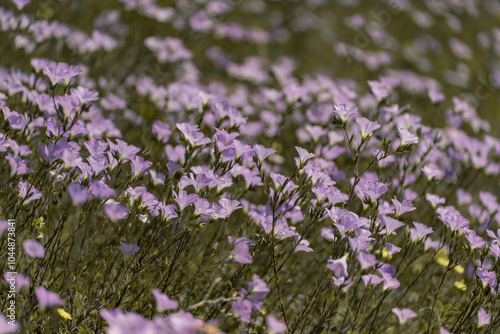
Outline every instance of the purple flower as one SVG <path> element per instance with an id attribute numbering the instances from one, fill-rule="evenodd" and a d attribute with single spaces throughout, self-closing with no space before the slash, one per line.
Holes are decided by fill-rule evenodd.
<path id="1" fill-rule="evenodd" d="M 340 278 L 344 278 L 348 277 L 348 270 L 346 258 L 342 257 L 344 258 L 334 259 L 328 259 L 326 267 L 332 271 L 335 277 Z"/>
<path id="2" fill-rule="evenodd" d="M 265 159 L 276 152 L 277 151 L 271 148 L 265 148 L 264 146 L 257 144 L 255 144 L 253 148 L 253 149 L 256 154 L 257 160 L 261 165 Z"/>
<path id="3" fill-rule="evenodd" d="M 416 242 L 424 239 L 430 234 L 434 231 L 431 227 L 427 227 L 426 225 L 415 222 L 413 222 L 414 228 L 410 228 L 410 236 L 412 240 Z"/>
<path id="4" fill-rule="evenodd" d="M 20 195 L 24 200 L 23 204 L 27 204 L 42 197 L 42 194 L 33 186 L 27 182 L 20 181 L 18 186 L 19 186 Z"/>
<path id="5" fill-rule="evenodd" d="M 389 87 L 383 83 L 376 81 L 368 81 L 368 85 L 370 86 L 370 89 L 373 94 L 376 98 L 378 102 L 382 101 L 389 96 L 389 95 L 391 91 L 390 87 Z"/>
<path id="6" fill-rule="evenodd" d="M 96 141 L 95 139 L 91 139 L 91 140 L 85 142 L 84 145 L 87 149 L 91 156 L 99 156 L 105 153 L 109 145 L 109 144 L 104 141 Z"/>
<path id="7" fill-rule="evenodd" d="M 361 252 L 359 254 L 358 252 L 357 258 L 360 264 L 362 269 L 366 269 L 370 268 L 374 266 L 378 263 L 378 261 L 375 256 L 375 255 L 367 253 Z"/>
<path id="8" fill-rule="evenodd" d="M 334 105 L 334 112 L 340 119 L 345 126 L 349 120 L 349 119 L 358 114 L 358 109 L 356 106 L 352 105 L 350 106 L 346 104 L 342 104 L 338 105 Z"/>
<path id="9" fill-rule="evenodd" d="M 479 198 L 484 206 L 485 207 L 487 208 L 490 214 L 498 210 L 499 206 L 497 201 L 497 197 L 492 194 L 488 192 L 486 192 L 480 191 L 479 196 Z"/>
<path id="10" fill-rule="evenodd" d="M 389 273 L 383 272 L 381 272 L 382 277 L 383 281 L 383 290 L 389 289 L 393 290 L 398 288 L 400 286 L 400 282 Z"/>
<path id="11" fill-rule="evenodd" d="M 122 243 L 119 248 L 124 254 L 126 256 L 130 256 L 138 252 L 140 249 L 137 245 L 133 244 L 129 244 L 125 243 L 122 242 Z"/>
<path id="12" fill-rule="evenodd" d="M 186 191 L 180 189 L 178 193 L 173 193 L 174 199 L 174 201 L 178 204 L 180 211 L 182 211 L 188 206 L 194 203 L 199 197 L 197 194 L 190 194 L 188 195 Z"/>
<path id="13" fill-rule="evenodd" d="M 401 227 L 406 225 L 404 223 L 400 221 L 384 215 L 380 215 L 379 218 L 384 228 L 380 233 L 380 234 L 384 234 L 384 233 L 388 236 L 393 234 L 397 234 L 394 231 Z"/>
<path id="14" fill-rule="evenodd" d="M 486 241 L 481 237 L 477 235 L 475 231 L 468 229 L 464 229 L 464 230 L 466 233 L 466 237 L 469 242 L 471 249 L 481 248 L 485 246 L 486 245 Z"/>
<path id="15" fill-rule="evenodd" d="M 446 201 L 446 199 L 433 194 L 427 193 L 426 196 L 426 200 L 430 203 L 433 208 L 435 208 L 441 204 L 444 204 Z"/>
<path id="16" fill-rule="evenodd" d="M 159 290 L 155 289 L 154 288 L 153 293 L 154 297 L 156 301 L 156 307 L 159 312 L 163 312 L 167 310 L 173 310 L 178 308 L 178 302 L 169 298 L 166 294 L 161 293 Z"/>
<path id="17" fill-rule="evenodd" d="M 407 212 L 410 212 L 416 210 L 416 208 L 412 205 L 411 201 L 410 201 L 406 199 L 401 202 L 401 203 L 398 201 L 397 200 L 395 196 L 393 200 L 392 198 L 393 205 L 394 203 L 396 213 L 396 217 L 397 217 Z"/>
<path id="18" fill-rule="evenodd" d="M 368 286 L 368 284 L 371 284 L 375 286 L 383 282 L 384 280 L 384 279 L 376 275 L 372 274 L 362 275 L 362 279 L 365 285 Z"/>
<path id="19" fill-rule="evenodd" d="M 445 99 L 445 95 L 442 93 L 436 90 L 433 89 L 428 91 L 428 96 L 431 101 L 431 102 L 435 104 L 444 100 Z"/>
<path id="20" fill-rule="evenodd" d="M 482 327 L 490 324 L 491 319 L 492 315 L 487 313 L 486 312 L 483 308 L 480 308 L 478 312 L 478 327 Z"/>
<path id="21" fill-rule="evenodd" d="M 61 299 L 59 295 L 53 292 L 47 290 L 43 287 L 38 285 L 35 289 L 35 293 L 37 297 L 39 304 L 43 310 L 44 309 L 49 308 L 55 306 L 63 306 L 65 302 Z"/>
<path id="22" fill-rule="evenodd" d="M 458 230 L 460 232 L 464 232 L 464 229 L 469 226 L 469 221 L 462 216 L 460 214 L 455 208 L 451 206 L 445 207 L 439 207 L 436 211 L 438 214 L 438 218 L 444 223 L 449 226 L 452 231 Z"/>
<path id="23" fill-rule="evenodd" d="M 15 281 L 15 289 L 18 291 L 22 290 L 24 287 L 29 286 L 30 282 L 29 278 L 19 273 L 15 273 L 5 272 L 4 274 L 4 278 L 8 285 L 12 285 Z M 1 331 L 0 329 L 0 333 L 2 333 Z"/>
<path id="24" fill-rule="evenodd" d="M 372 134 L 372 132 L 380 128 L 380 126 L 377 122 L 373 122 L 363 117 L 357 117 L 355 121 L 359 124 L 361 132 L 362 139 L 364 139 L 369 138 Z"/>
<path id="25" fill-rule="evenodd" d="M 157 327 L 154 323 L 150 322 L 137 313 L 125 313 L 119 309 L 110 310 L 102 309 L 98 312 L 105 320 L 108 324 L 107 333 L 115 334 L 132 334 L 139 333 L 150 334 L 154 334 L 158 333 Z"/>
<path id="26" fill-rule="evenodd" d="M 98 100 L 98 97 L 99 93 L 96 91 L 92 91 L 85 87 L 78 86 L 80 87 L 70 89 L 71 95 L 71 97 L 77 100 L 79 104 L 79 105 L 90 104 L 88 103 L 94 101 Z"/>
<path id="27" fill-rule="evenodd" d="M 23 242 L 23 247 L 27 255 L 33 258 L 44 258 L 45 256 L 45 251 L 44 246 L 40 243 L 32 239 L 28 239 Z"/>
<path id="28" fill-rule="evenodd" d="M 131 168 L 133 178 L 137 178 L 140 175 L 144 173 L 152 166 L 152 162 L 146 160 L 140 156 L 137 156 L 137 155 L 130 158 Z"/>
<path id="29" fill-rule="evenodd" d="M 110 140 L 108 142 L 112 151 L 118 154 L 118 158 L 120 163 L 121 163 L 129 159 L 137 154 L 140 150 L 140 149 L 132 145 L 129 145 L 125 142 L 119 139 L 116 139 L 117 144 L 113 144 Z"/>
<path id="30" fill-rule="evenodd" d="M 30 168 L 29 169 L 28 165 L 30 161 L 28 160 L 24 160 L 19 156 L 13 156 L 12 154 L 8 153 L 6 157 L 5 157 L 8 161 L 10 165 L 11 171 L 10 175 L 22 175 L 31 173 L 34 170 Z"/>
<path id="31" fill-rule="evenodd" d="M 295 148 L 297 151 L 299 155 L 299 163 L 296 165 L 300 168 L 306 164 L 308 160 L 309 160 L 315 157 L 315 154 L 310 153 L 306 150 L 300 147 L 298 147 L 296 146 Z"/>
<path id="32" fill-rule="evenodd" d="M 116 192 L 107 185 L 104 181 L 100 180 L 95 180 L 90 183 L 90 188 L 92 195 L 100 199 L 102 199 L 114 196 Z"/>
<path id="33" fill-rule="evenodd" d="M 412 310 L 408 308 L 398 309 L 400 308 L 392 308 L 392 310 L 391 311 L 396 315 L 398 319 L 400 324 L 404 324 L 409 320 L 413 318 L 417 317 L 417 313 L 416 313 Z"/>
<path id="34" fill-rule="evenodd" d="M 385 193 L 389 190 L 388 189 L 387 184 L 377 181 L 368 180 L 363 184 L 363 188 L 359 190 L 363 193 L 363 194 L 365 198 L 369 198 L 370 199 L 374 202 Z"/>
<path id="35" fill-rule="evenodd" d="M 176 211 L 176 207 L 174 204 L 166 205 L 163 203 L 159 203 L 160 214 L 161 216 L 164 221 L 168 221 L 173 219 L 177 217 L 178 215 Z"/>
<path id="36" fill-rule="evenodd" d="M 237 242 L 234 248 L 231 252 L 231 254 L 233 257 L 233 261 L 236 262 L 243 264 L 248 264 L 252 263 L 252 257 L 249 253 L 249 247 L 247 243 L 243 242 Z"/>
<path id="37" fill-rule="evenodd" d="M 24 7 L 28 4 L 29 4 L 31 0 L 12 0 L 16 6 L 16 7 L 19 11 L 23 9 L 23 7 Z"/>
<path id="38" fill-rule="evenodd" d="M 90 197 L 90 194 L 87 188 L 82 187 L 79 183 L 73 183 L 68 186 L 68 192 L 70 196 L 73 203 L 77 205 L 85 203 Z"/>
<path id="39" fill-rule="evenodd" d="M 195 147 L 202 146 L 211 142 L 211 140 L 203 135 L 200 131 L 198 125 L 192 125 L 188 123 L 179 123 L 175 126 L 181 131 L 183 140 L 187 141 L 191 147 Z"/>
<path id="40" fill-rule="evenodd" d="M 401 147 L 418 143 L 419 139 L 418 136 L 415 135 L 410 133 L 407 129 L 403 128 L 400 128 L 398 129 L 401 140 L 400 147 Z"/>
<path id="41" fill-rule="evenodd" d="M 70 80 L 74 77 L 85 72 L 78 66 L 71 66 L 65 63 L 58 63 L 54 66 L 50 66 L 43 69 L 43 73 L 50 79 L 52 86 L 55 86 L 58 82 L 64 81 L 65 85 L 68 85 Z"/>
<path id="42" fill-rule="evenodd" d="M 236 313 L 240 320 L 246 323 L 250 323 L 251 316 L 252 310 L 252 304 L 250 301 L 243 299 L 239 299 L 231 303 L 234 312 Z"/>
<path id="43" fill-rule="evenodd" d="M 104 210 L 106 214 L 110 219 L 115 220 L 119 220 L 127 218 L 128 214 L 127 209 L 127 207 L 117 203 L 108 203 L 110 204 L 106 204 Z"/>
<path id="44" fill-rule="evenodd" d="M 196 318 L 190 313 L 181 311 L 177 313 L 172 314 L 165 318 L 157 316 L 153 319 L 158 328 L 151 332 L 147 332 L 147 334 L 171 333 L 196 334 L 204 332 L 204 323 L 202 319 Z M 143 328 L 141 331 L 129 332 L 115 332 L 121 334 L 146 333 Z M 210 329 L 206 329 L 207 331 Z"/>
<path id="45" fill-rule="evenodd" d="M 496 274 L 494 271 L 490 272 L 483 268 L 478 268 L 476 272 L 477 277 L 482 281 L 483 287 L 485 287 L 489 285 L 492 289 L 496 289 L 497 285 L 497 279 Z"/>
<path id="46" fill-rule="evenodd" d="M 171 133 L 170 126 L 166 123 L 159 121 L 155 121 L 152 126 L 152 133 L 155 135 L 158 140 L 164 143 L 167 143 L 170 137 Z"/>
<path id="47" fill-rule="evenodd" d="M 283 333 L 287 331 L 287 327 L 286 324 L 278 320 L 275 316 L 271 315 L 267 315 L 266 318 L 267 327 L 269 331 L 269 332 L 279 334 L 279 333 Z"/>
<path id="48" fill-rule="evenodd" d="M 3 314 L 0 314 L 0 333 L 4 334 L 13 333 L 17 332 L 19 329 L 19 323 L 16 321 L 12 322 L 6 318 Z"/>

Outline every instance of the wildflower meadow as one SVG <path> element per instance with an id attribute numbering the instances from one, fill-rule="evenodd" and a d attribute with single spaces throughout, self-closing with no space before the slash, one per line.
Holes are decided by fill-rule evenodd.
<path id="1" fill-rule="evenodd" d="M 214 334 L 219 333 L 428 333 L 500 334 L 500 0 L 0 0 L 0 333 Z"/>

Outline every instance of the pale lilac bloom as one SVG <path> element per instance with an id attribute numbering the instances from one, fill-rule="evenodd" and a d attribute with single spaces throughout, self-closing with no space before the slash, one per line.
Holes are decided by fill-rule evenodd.
<path id="1" fill-rule="evenodd" d="M 343 123 L 343 124 L 347 124 L 350 118 L 351 118 L 358 114 L 358 108 L 353 105 L 342 104 L 338 105 L 334 105 L 335 110 L 334 111 L 334 112 L 340 119 Z"/>
<path id="2" fill-rule="evenodd" d="M 200 131 L 198 125 L 192 125 L 188 123 L 179 123 L 175 126 L 181 131 L 183 137 L 190 145 L 192 147 L 202 146 L 211 142 L 211 140 L 210 139 L 205 137 Z"/>
<path id="3" fill-rule="evenodd" d="M 54 66 L 50 66 L 43 69 L 43 73 L 50 79 L 52 86 L 54 86 L 63 80 L 66 85 L 69 84 L 70 79 L 85 72 L 78 66 L 69 65 L 65 63 L 58 63 Z"/>
<path id="4" fill-rule="evenodd" d="M 266 318 L 267 327 L 269 331 L 269 332 L 279 334 L 279 333 L 283 333 L 287 331 L 287 328 L 286 324 L 278 320 L 277 319 L 277 318 L 272 315 L 267 315 Z"/>
<path id="5" fill-rule="evenodd" d="M 86 202 L 90 197 L 90 194 L 87 188 L 83 187 L 78 183 L 73 183 L 68 186 L 68 192 L 71 198 L 72 202 L 76 205 L 82 204 Z"/>
<path id="6" fill-rule="evenodd" d="M 93 196 L 94 196 L 100 199 L 104 199 L 115 195 L 116 191 L 108 186 L 104 181 L 100 180 L 95 180 L 90 183 L 90 190 Z"/>
<path id="7" fill-rule="evenodd" d="M 9 320 L 2 314 L 0 314 L 0 333 L 4 334 L 13 333 L 17 332 L 18 331 L 20 327 L 18 321 L 14 321 L 14 324 L 12 325 L 8 323 L 12 320 L 9 319 Z"/>
<path id="8" fill-rule="evenodd" d="M 497 201 L 497 197 L 492 194 L 488 192 L 479 191 L 479 198 L 484 206 L 485 207 L 487 208 L 490 213 L 492 213 L 498 210 L 499 206 Z"/>
<path id="9" fill-rule="evenodd" d="M 30 282 L 29 278 L 19 273 L 15 273 L 5 272 L 4 274 L 4 278 L 6 282 L 10 285 L 11 285 L 11 283 L 15 281 L 15 289 L 18 291 L 22 290 L 25 287 L 29 286 Z M 2 333 L 1 329 L 0 333 Z"/>
<path id="10" fill-rule="evenodd" d="M 440 205 L 445 203 L 446 201 L 446 199 L 433 194 L 427 193 L 425 196 L 427 201 L 430 203 L 433 208 L 435 208 Z"/>
<path id="11" fill-rule="evenodd" d="M 23 247 L 27 255 L 33 258 L 44 258 L 45 256 L 45 249 L 43 245 L 37 241 L 32 239 L 28 239 L 23 242 Z"/>
<path id="12" fill-rule="evenodd" d="M 380 215 L 379 218 L 384 228 L 380 233 L 381 234 L 385 234 L 388 236 L 392 234 L 396 234 L 394 231 L 403 226 L 406 224 L 402 222 L 393 218 L 384 215 Z"/>
<path id="13" fill-rule="evenodd" d="M 375 255 L 368 253 L 360 252 L 359 254 L 358 252 L 357 258 L 360 264 L 362 269 L 366 269 L 370 268 L 374 266 L 378 263 L 378 261 L 375 256 Z"/>
<path id="14" fill-rule="evenodd" d="M 24 201 L 23 203 L 26 204 L 30 203 L 30 202 L 41 198 L 42 194 L 32 185 L 27 182 L 21 181 L 20 181 L 18 185 L 20 194 Z"/>
<path id="15" fill-rule="evenodd" d="M 376 275 L 372 274 L 362 275 L 362 279 L 365 285 L 368 286 L 368 284 L 371 284 L 375 286 L 383 282 L 384 280 L 384 279 Z"/>
<path id="16" fill-rule="evenodd" d="M 299 155 L 299 163 L 297 164 L 300 169 L 300 166 L 304 166 L 308 160 L 309 160 L 315 157 L 315 154 L 311 153 L 310 153 L 306 150 L 300 147 L 295 146 L 295 148 L 297 151 Z"/>
<path id="17" fill-rule="evenodd" d="M 417 317 L 417 313 L 416 313 L 412 310 L 408 308 L 398 309 L 400 308 L 392 308 L 392 310 L 391 311 L 396 315 L 398 319 L 400 324 L 404 324 L 409 320 L 413 318 Z"/>
<path id="18" fill-rule="evenodd" d="M 361 190 L 360 188 L 360 191 L 364 196 L 365 199 L 368 198 L 372 200 L 374 202 L 379 198 L 385 193 L 389 190 L 388 189 L 387 184 L 383 183 L 384 182 L 368 180 L 363 183 Z"/>
<path id="19" fill-rule="evenodd" d="M 450 332 L 443 327 L 440 327 L 439 334 L 454 334 Z"/>
<path id="20" fill-rule="evenodd" d="M 458 203 L 460 205 L 468 204 L 471 203 L 472 199 L 472 196 L 467 192 L 462 189 L 458 189 L 456 194 Z"/>
<path id="21" fill-rule="evenodd" d="M 446 96 L 442 93 L 436 90 L 432 90 L 434 89 L 428 91 L 428 96 L 431 101 L 435 104 L 439 102 L 444 101 L 445 97 Z"/>
<path id="22" fill-rule="evenodd" d="M 134 334 L 138 333 L 145 334 L 157 334 L 158 332 L 157 327 L 154 323 L 150 322 L 137 313 L 125 313 L 117 308 L 118 309 L 111 310 L 101 309 L 99 313 L 109 326 L 107 329 L 107 334 Z"/>
<path id="23" fill-rule="evenodd" d="M 178 307 L 178 302 L 169 298 L 166 294 L 161 293 L 158 289 L 154 289 L 153 292 L 154 297 L 156 301 L 156 307 L 159 312 L 164 312 L 162 311 L 177 309 Z"/>
<path id="24" fill-rule="evenodd" d="M 478 312 L 478 326 L 481 327 L 485 326 L 490 324 L 492 315 L 487 313 L 483 308 L 480 308 Z"/>
<path id="25" fill-rule="evenodd" d="M 135 155 L 129 159 L 131 164 L 131 170 L 133 178 L 135 178 L 142 174 L 147 174 L 147 170 L 151 167 L 153 163 L 149 161 L 146 160 L 140 156 Z"/>
<path id="26" fill-rule="evenodd" d="M 129 159 L 137 154 L 140 150 L 139 148 L 134 146 L 135 145 L 128 145 L 126 142 L 119 139 L 116 139 L 117 144 L 115 144 L 108 140 L 109 145 L 112 151 L 118 154 L 118 158 L 120 162 L 121 163 Z"/>
<path id="27" fill-rule="evenodd" d="M 346 258 L 333 259 L 329 258 L 327 262 L 327 266 L 326 267 L 332 271 L 335 277 L 340 278 L 344 278 L 348 277 L 348 270 Z"/>
<path id="28" fill-rule="evenodd" d="M 363 117 L 357 117 L 355 121 L 359 124 L 361 131 L 361 135 L 363 139 L 370 137 L 372 134 L 372 132 L 380 128 L 380 126 L 377 122 L 373 122 Z"/>
<path id="29" fill-rule="evenodd" d="M 108 203 L 110 204 L 106 204 L 104 210 L 107 216 L 112 220 L 119 220 L 127 218 L 128 214 L 127 209 L 127 207 L 118 203 Z"/>
<path id="30" fill-rule="evenodd" d="M 169 124 L 159 121 L 155 121 L 152 126 L 152 132 L 158 140 L 164 143 L 168 142 L 169 139 L 172 132 L 171 132 Z"/>
<path id="31" fill-rule="evenodd" d="M 395 196 L 393 200 L 392 198 L 393 205 L 394 203 L 396 214 L 395 212 L 396 216 L 397 217 L 407 212 L 410 212 L 416 210 L 416 209 L 409 200 L 405 199 L 400 203 L 396 198 Z"/>
<path id="32" fill-rule="evenodd" d="M 40 307 L 43 309 L 49 308 L 55 306 L 63 306 L 65 302 L 61 299 L 59 295 L 53 292 L 47 290 L 43 287 L 38 285 L 35 289 L 35 293 L 37 297 Z"/>
<path id="33" fill-rule="evenodd" d="M 394 245 L 388 242 L 386 244 L 386 249 L 388 254 L 391 255 L 395 254 L 401 251 L 401 248 Z"/>
<path id="34" fill-rule="evenodd" d="M 152 334 L 157 334 L 161 333 L 174 334 L 180 333 L 185 334 L 196 334 L 204 332 L 204 324 L 203 320 L 194 317 L 191 313 L 180 311 L 180 312 L 172 314 L 167 317 L 154 316 L 154 322 L 157 326 L 157 327 Z M 144 330 L 140 332 L 141 334 L 145 333 Z M 219 334 L 219 332 L 214 332 L 214 334 Z M 120 332 L 119 334 L 125 334 Z M 132 334 L 137 332 L 133 332 Z"/>
<path id="35" fill-rule="evenodd" d="M 463 232 L 463 229 L 469 227 L 469 221 L 462 216 L 458 210 L 451 206 L 441 207 L 437 208 L 436 212 L 438 213 L 438 218 L 444 223 L 450 227 L 452 231 L 457 231 Z"/>
<path id="36" fill-rule="evenodd" d="M 138 252 L 140 249 L 137 245 L 133 244 L 129 244 L 125 243 L 122 242 L 119 248 L 124 254 L 126 256 L 130 256 Z"/>
<path id="37" fill-rule="evenodd" d="M 253 149 L 256 154 L 258 160 L 260 164 L 268 157 L 273 154 L 277 151 L 271 148 L 265 148 L 264 146 L 257 144 L 255 144 L 253 148 Z"/>
<path id="38" fill-rule="evenodd" d="M 486 241 L 481 237 L 477 235 L 475 231 L 468 229 L 464 229 L 465 233 L 466 233 L 466 237 L 469 242 L 471 249 L 482 248 L 486 245 Z"/>
<path id="39" fill-rule="evenodd" d="M 29 169 L 28 165 L 30 161 L 28 160 L 24 160 L 19 156 L 13 156 L 12 154 L 8 153 L 6 157 L 5 157 L 8 161 L 10 165 L 11 171 L 10 175 L 22 175 L 31 173 L 34 170 L 30 168 Z"/>
<path id="40" fill-rule="evenodd" d="M 419 139 L 418 136 L 415 135 L 410 133 L 407 129 L 403 128 L 400 128 L 398 129 L 401 140 L 400 146 L 403 146 L 410 145 L 418 143 Z"/>
<path id="41" fill-rule="evenodd" d="M 414 228 L 410 228 L 410 236 L 412 240 L 413 241 L 418 242 L 416 241 L 424 240 L 427 236 L 433 232 L 433 230 L 431 227 L 427 227 L 426 225 L 415 222 L 413 222 Z"/>
<path id="42" fill-rule="evenodd" d="M 243 264 L 248 264 L 252 263 L 252 257 L 249 252 L 249 245 L 244 242 L 237 242 L 234 248 L 231 252 L 231 254 L 233 257 L 233 261 L 236 262 Z"/>
<path id="43" fill-rule="evenodd" d="M 19 11 L 23 9 L 26 5 L 30 3 L 31 0 L 12 0 L 13 2 L 16 6 L 16 7 Z"/>
<path id="44" fill-rule="evenodd" d="M 496 273 L 493 271 L 490 272 L 483 268 L 478 268 L 476 272 L 477 277 L 481 280 L 483 287 L 485 287 L 489 285 L 492 289 L 496 289 L 497 285 L 497 280 Z"/>
<path id="45" fill-rule="evenodd" d="M 400 286 L 400 282 L 389 273 L 383 272 L 381 272 L 382 277 L 383 281 L 383 290 L 389 289 L 393 290 L 398 288 Z"/>

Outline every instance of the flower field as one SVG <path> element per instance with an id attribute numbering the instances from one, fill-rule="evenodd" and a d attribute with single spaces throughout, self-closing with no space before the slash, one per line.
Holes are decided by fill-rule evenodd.
<path id="1" fill-rule="evenodd" d="M 89 0 L 5 0 L 0 2 L 0 201 L 0 333 L 214 334 L 219 333 L 468 333 L 500 333 L 500 27 L 500 0 Z"/>

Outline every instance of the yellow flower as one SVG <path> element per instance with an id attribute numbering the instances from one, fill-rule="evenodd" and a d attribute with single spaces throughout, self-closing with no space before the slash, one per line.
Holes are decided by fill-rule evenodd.
<path id="1" fill-rule="evenodd" d="M 435 259 L 436 262 L 441 265 L 447 267 L 449 263 L 449 260 L 445 252 L 445 251 L 442 250 L 438 252 Z"/>
<path id="2" fill-rule="evenodd" d="M 62 308 L 58 308 L 57 311 L 61 317 L 65 319 L 72 320 L 71 314 L 70 314 L 63 309 Z"/>
<path id="3" fill-rule="evenodd" d="M 462 280 L 458 281 L 455 282 L 454 285 L 457 289 L 462 290 L 464 290 L 465 291 L 467 287 L 463 278 Z"/>
<path id="4" fill-rule="evenodd" d="M 462 274 L 464 273 L 464 267 L 460 265 L 459 265 L 455 267 L 454 268 L 454 269 L 457 273 Z"/>

